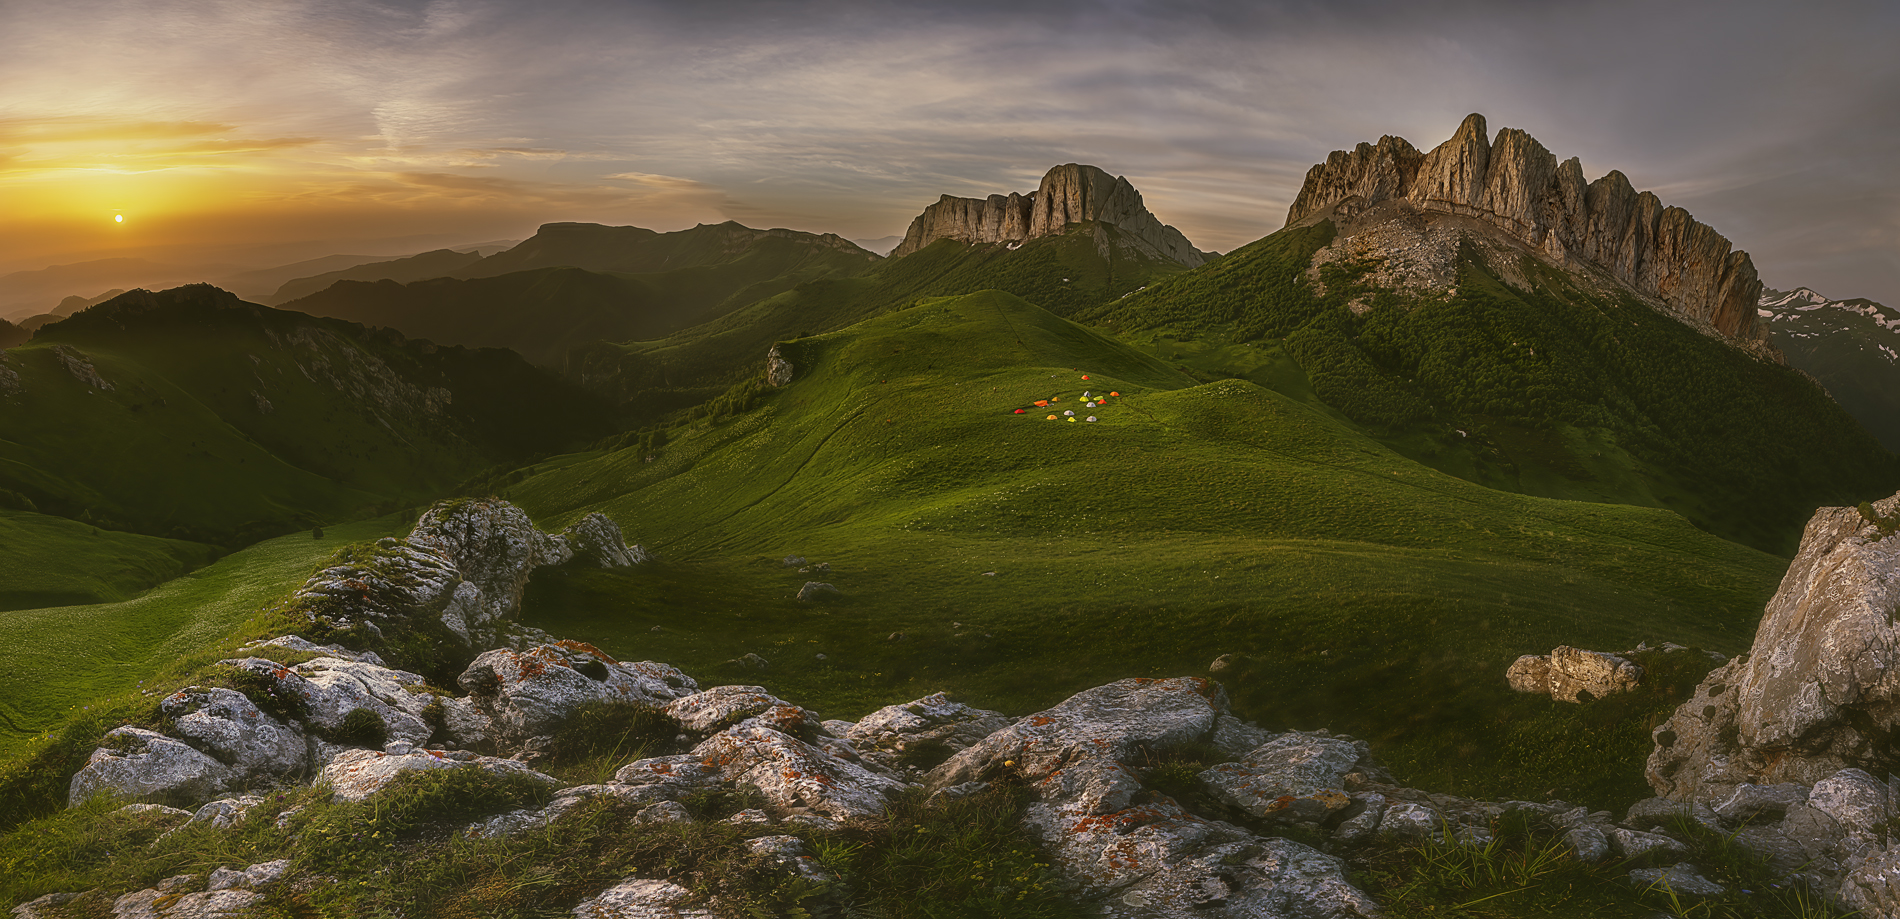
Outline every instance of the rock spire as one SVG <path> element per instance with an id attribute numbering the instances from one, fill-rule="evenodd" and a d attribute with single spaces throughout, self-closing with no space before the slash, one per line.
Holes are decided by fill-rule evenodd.
<path id="1" fill-rule="evenodd" d="M 1472 114 L 1464 120 L 1452 138 L 1425 154 L 1402 138 L 1387 135 L 1374 144 L 1361 143 L 1351 151 L 1336 151 L 1310 171 L 1287 216 L 1289 226 L 1341 205 L 1352 211 L 1391 200 L 1422 211 L 1465 216 L 1487 223 L 1564 268 L 1595 267 L 1662 305 L 1678 317 L 1738 342 L 1766 342 L 1766 330 L 1758 326 L 1755 305 L 1762 287 L 1748 253 L 1734 250 L 1728 240 L 1678 207 L 1665 207 L 1653 192 L 1637 192 L 1623 174 L 1615 170 L 1586 185 L 1578 158 L 1559 161 L 1524 130 L 1505 128 L 1489 139 L 1483 115 Z"/>
<path id="2" fill-rule="evenodd" d="M 1144 206 L 1139 192 L 1123 177 L 1114 176 L 1094 166 L 1071 163 L 1057 166 L 1044 175 L 1036 192 L 991 195 L 984 199 L 943 196 L 912 221 L 904 241 L 890 255 L 894 258 L 912 253 L 939 239 L 948 238 L 971 243 L 1017 242 L 1062 234 L 1072 224 L 1091 221 L 1114 226 L 1122 231 L 1123 241 L 1148 257 L 1165 259 L 1192 267 L 1202 264 L 1208 255 L 1196 249 L 1180 231 L 1159 221 Z"/>

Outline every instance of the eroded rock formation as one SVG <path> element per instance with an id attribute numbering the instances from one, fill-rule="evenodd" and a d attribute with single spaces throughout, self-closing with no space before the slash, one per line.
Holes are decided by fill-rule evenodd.
<path id="1" fill-rule="evenodd" d="M 970 243 L 1011 243 L 1063 234 L 1071 224 L 1087 222 L 1110 225 L 1120 230 L 1119 241 L 1149 258 L 1164 259 L 1192 267 L 1204 263 L 1208 255 L 1197 250 L 1178 229 L 1162 223 L 1144 207 L 1140 193 L 1123 177 L 1116 177 L 1097 167 L 1072 163 L 1053 167 L 1042 179 L 1038 190 L 1029 194 L 991 195 L 984 199 L 944 196 L 913 220 L 902 243 L 890 254 L 894 258 L 914 252 L 937 240 L 948 238 Z"/>
<path id="2" fill-rule="evenodd" d="M 1287 216 L 1288 226 L 1328 212 L 1346 218 L 1387 202 L 1397 209 L 1467 217 L 1491 226 L 1550 262 L 1570 270 L 1589 268 L 1606 274 L 1686 321 L 1764 353 L 1772 353 L 1755 311 L 1762 287 L 1748 253 L 1734 250 L 1728 240 L 1678 207 L 1664 206 L 1653 192 L 1637 192 L 1617 170 L 1587 184 L 1577 158 L 1561 161 L 1522 130 L 1506 128 L 1490 139 L 1482 115 L 1469 115 L 1452 138 L 1425 154 L 1395 135 L 1335 153 L 1311 169 Z"/>
<path id="3" fill-rule="evenodd" d="M 1884 775 L 1899 757 L 1894 742 L 1900 727 L 1900 630 L 1893 621 L 1900 612 L 1900 536 L 1888 535 L 1854 507 L 1818 509 L 1807 525 L 1799 551 L 1765 612 L 1750 653 L 1712 671 L 1673 717 L 1654 731 L 1657 745 L 1647 764 L 1647 778 L 1660 795 L 1679 800 L 1710 800 L 1726 796 L 1742 785 L 1792 782 L 1810 785 L 1849 767 Z M 1900 494 L 1871 504 L 1877 516 L 1900 515 Z"/>

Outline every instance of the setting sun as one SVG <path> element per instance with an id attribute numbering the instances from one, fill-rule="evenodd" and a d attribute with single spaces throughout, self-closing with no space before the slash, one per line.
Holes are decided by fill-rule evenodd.
<path id="1" fill-rule="evenodd" d="M 123 223 L 124 219 L 123 215 L 114 215 L 113 219 L 115 223 Z"/>

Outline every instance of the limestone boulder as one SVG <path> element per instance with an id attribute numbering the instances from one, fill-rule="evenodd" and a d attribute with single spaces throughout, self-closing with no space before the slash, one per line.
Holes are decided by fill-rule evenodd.
<path id="1" fill-rule="evenodd" d="M 587 514 L 583 519 L 562 531 L 556 538 L 566 545 L 573 558 L 588 561 L 601 568 L 623 568 L 645 563 L 650 558 L 641 546 L 627 544 L 620 528 L 612 519 L 599 512 Z"/>
<path id="2" fill-rule="evenodd" d="M 1559 701 L 1577 702 L 1632 690 L 1642 683 L 1643 671 L 1640 666 L 1618 655 L 1560 646 L 1547 655 L 1539 656 L 1528 655 L 1518 658 L 1507 671 L 1507 680 L 1515 691 L 1548 695 Z"/>
<path id="3" fill-rule="evenodd" d="M 1214 740 L 1220 727 L 1237 725 L 1221 686 L 1202 678 L 1129 679 L 1087 690 L 1046 711 L 1022 719 L 958 753 L 929 774 L 926 781 L 939 792 L 1010 775 L 1032 788 L 1038 800 L 1026 811 L 1025 826 L 1049 849 L 1063 878 L 1079 895 L 1100 902 L 1115 916 L 1200 917 L 1372 916 L 1378 912 L 1372 900 L 1349 884 L 1343 862 L 1292 841 L 1259 837 L 1239 827 L 1192 814 L 1168 797 L 1144 793 L 1139 770 L 1150 755 Z"/>
<path id="4" fill-rule="evenodd" d="M 300 636 L 292 634 L 249 642 L 239 650 L 252 651 L 273 647 L 291 651 L 308 653 L 383 666 L 385 661 L 373 651 L 358 652 L 349 650 L 337 644 L 319 645 Z"/>
<path id="5" fill-rule="evenodd" d="M 362 801 L 380 791 L 406 772 L 464 768 L 480 769 L 495 775 L 522 775 L 551 786 L 560 785 L 558 780 L 535 771 L 515 760 L 493 758 L 460 751 L 422 750 L 399 754 L 392 754 L 371 750 L 349 750 L 336 757 L 322 770 L 321 781 L 332 788 L 334 801 L 349 803 Z"/>
<path id="6" fill-rule="evenodd" d="M 472 629 L 517 618 L 520 600 L 534 568 L 567 562 L 574 553 L 569 543 L 539 530 L 523 510 L 501 499 L 471 499 L 438 503 L 422 514 L 406 540 L 408 545 L 446 559 L 461 578 L 477 595 L 467 621 Z"/>
<path id="7" fill-rule="evenodd" d="M 831 754 L 826 750 L 752 718 L 707 738 L 691 751 L 703 766 L 719 769 L 723 781 L 748 784 L 758 789 L 770 803 L 779 808 L 804 808 L 835 820 L 881 815 L 889 797 L 907 787 L 903 783 Z"/>
<path id="8" fill-rule="evenodd" d="M 1822 508 L 1808 521 L 1799 550 L 1767 608 L 1749 653 L 1713 670 L 1697 688 L 1694 696 L 1653 732 L 1656 745 L 1646 765 L 1646 776 L 1659 795 L 1678 800 L 1721 801 L 1742 784 L 1817 783 L 1852 767 L 1883 775 L 1888 738 L 1900 725 L 1900 648 L 1900 538 L 1885 535 L 1854 508 Z M 1900 494 L 1874 503 L 1875 512 L 1887 517 L 1900 512 Z"/>
<path id="9" fill-rule="evenodd" d="M 692 679 L 671 666 L 652 662 L 623 663 L 582 642 L 563 641 L 518 651 L 504 648 L 482 653 L 458 678 L 458 684 L 469 693 L 469 701 L 492 725 L 497 739 L 505 745 L 521 743 L 529 738 L 550 733 L 584 704 L 612 702 L 662 706 L 699 689 Z"/>
<path id="10" fill-rule="evenodd" d="M 69 783 L 69 804 L 76 806 L 102 790 L 133 800 L 157 803 L 196 803 L 223 793 L 236 777 L 230 768 L 179 740 L 146 729 L 128 726 L 111 730 Z"/>
<path id="11" fill-rule="evenodd" d="M 678 697 L 664 706 L 664 712 L 678 721 L 683 729 L 699 735 L 711 734 L 755 717 L 768 716 L 775 728 L 792 731 L 807 725 L 823 726 L 818 716 L 771 694 L 762 687 L 746 685 L 722 685 Z"/>
<path id="12" fill-rule="evenodd" d="M 931 767 L 950 755 L 968 748 L 1013 723 L 1012 719 L 998 712 L 979 709 L 951 700 L 946 694 L 939 692 L 902 704 L 887 706 L 869 714 L 846 729 L 845 736 L 862 756 L 887 768 L 896 769 L 908 761 Z"/>
<path id="13" fill-rule="evenodd" d="M 685 888 L 666 880 L 629 879 L 578 904 L 572 912 L 577 919 L 714 919 L 714 913 L 704 907 L 704 900 Z"/>
<path id="14" fill-rule="evenodd" d="M 248 890 L 234 889 L 177 894 L 151 888 L 126 894 L 115 900 L 112 907 L 113 919 L 235 919 L 248 914 L 263 898 L 261 894 Z"/>
<path id="15" fill-rule="evenodd" d="M 1319 824 L 1354 803 L 1345 790 L 1345 775 L 1373 768 L 1367 743 L 1321 734 L 1295 733 L 1283 734 L 1249 752 L 1240 762 L 1213 765 L 1198 778 L 1211 797 L 1258 817 Z"/>
<path id="16" fill-rule="evenodd" d="M 161 712 L 172 720 L 174 731 L 233 770 L 233 781 L 241 783 L 255 778 L 298 775 L 309 769 L 310 747 L 305 735 L 261 711 L 248 697 L 231 689 L 191 687 L 168 696 L 160 705 Z"/>

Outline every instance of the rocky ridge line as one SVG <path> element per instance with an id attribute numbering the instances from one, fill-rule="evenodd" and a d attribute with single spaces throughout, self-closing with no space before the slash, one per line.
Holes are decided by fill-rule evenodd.
<path id="1" fill-rule="evenodd" d="M 1117 241 L 1146 257 L 1171 261 L 1193 268 L 1206 262 L 1207 254 L 1197 250 L 1177 228 L 1163 224 L 1145 208 L 1139 192 L 1123 177 L 1114 176 L 1095 166 L 1070 163 L 1053 167 L 1043 177 L 1037 191 L 1027 194 L 991 195 L 984 199 L 943 196 L 913 220 L 902 243 L 889 256 L 894 259 L 916 251 L 939 239 L 953 239 L 969 243 L 1017 243 L 1036 238 L 1062 235 L 1071 224 L 1086 222 L 1111 225 L 1122 231 Z M 1105 250 L 1112 242 L 1098 231 L 1097 248 Z"/>
<path id="2" fill-rule="evenodd" d="M 1664 206 L 1653 192 L 1637 192 L 1622 173 L 1616 170 L 1586 184 L 1578 158 L 1561 162 L 1526 132 L 1506 127 L 1490 140 L 1482 114 L 1468 115 L 1452 138 L 1425 154 L 1395 135 L 1330 154 L 1325 162 L 1312 167 L 1286 218 L 1288 226 L 1329 214 L 1347 220 L 1381 204 L 1421 212 L 1471 218 L 1507 235 L 1545 260 L 1567 270 L 1592 269 L 1607 275 L 1691 325 L 1704 328 L 1764 357 L 1776 355 L 1756 312 L 1762 286 L 1748 254 L 1679 207 Z"/>

